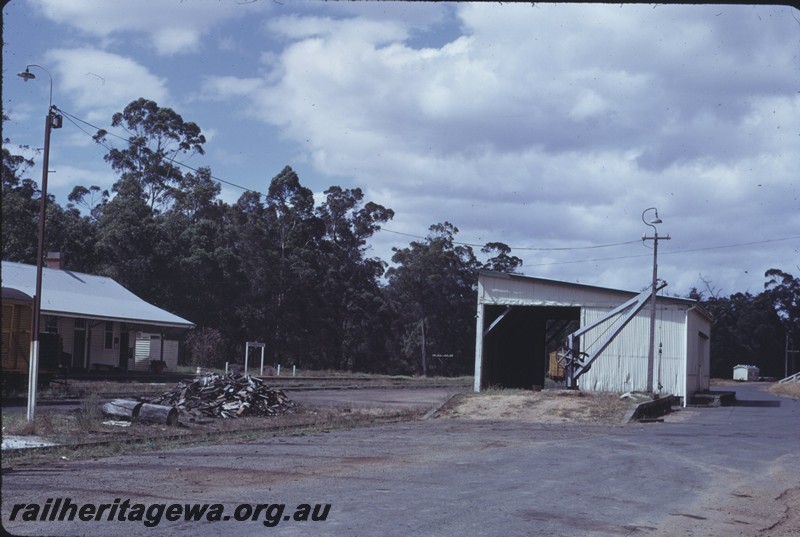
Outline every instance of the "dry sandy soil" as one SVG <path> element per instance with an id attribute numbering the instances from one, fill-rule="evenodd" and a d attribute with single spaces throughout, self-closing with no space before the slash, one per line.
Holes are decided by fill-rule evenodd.
<path id="1" fill-rule="evenodd" d="M 622 400 L 615 394 L 588 393 L 568 390 L 546 390 L 541 392 L 519 391 L 504 391 L 500 393 L 460 394 L 454 397 L 437 413 L 437 417 L 485 420 L 514 420 L 547 423 L 560 423 L 567 422 L 619 424 L 632 403 L 626 400 Z"/>

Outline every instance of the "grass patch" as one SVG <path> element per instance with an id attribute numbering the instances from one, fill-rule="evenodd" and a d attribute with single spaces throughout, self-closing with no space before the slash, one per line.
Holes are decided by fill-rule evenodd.
<path id="1" fill-rule="evenodd" d="M 55 400 L 97 398 L 117 398 L 125 396 L 136 397 L 156 397 L 174 386 L 174 382 L 165 383 L 129 382 L 98 380 L 71 380 L 64 382 L 53 382 L 48 386 L 37 390 L 37 400 Z M 3 394 L 8 398 L 27 398 L 27 390 Z"/>
<path id="2" fill-rule="evenodd" d="M 47 439 L 52 439 L 60 435 L 61 431 L 68 430 L 70 426 L 67 419 L 61 416 L 50 414 L 41 414 L 36 414 L 33 421 L 28 421 L 24 414 L 12 416 L 3 416 L 3 435 L 35 436 Z"/>
<path id="3" fill-rule="evenodd" d="M 92 432 L 102 416 L 99 398 L 95 395 L 91 395 L 81 402 L 80 406 L 75 414 L 75 420 L 79 430 L 84 433 L 88 433 Z"/>
<path id="4" fill-rule="evenodd" d="M 788 382 L 784 383 L 776 383 L 769 387 L 768 391 L 776 395 L 777 395 L 795 398 L 800 398 L 800 383 L 796 382 Z"/>

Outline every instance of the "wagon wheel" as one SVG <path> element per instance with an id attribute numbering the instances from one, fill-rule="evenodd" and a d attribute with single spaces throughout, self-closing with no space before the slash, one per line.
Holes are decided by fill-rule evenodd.
<path id="1" fill-rule="evenodd" d="M 556 356 L 557 362 L 560 367 L 565 368 L 570 364 L 577 362 L 581 362 L 585 358 L 589 356 L 588 353 L 582 352 L 578 352 L 576 357 L 568 348 L 562 348 L 557 351 Z"/>
<path id="2" fill-rule="evenodd" d="M 558 349 L 556 353 L 556 360 L 558 365 L 563 368 L 566 368 L 569 363 L 573 362 L 573 358 L 571 353 L 568 348 L 563 347 Z"/>

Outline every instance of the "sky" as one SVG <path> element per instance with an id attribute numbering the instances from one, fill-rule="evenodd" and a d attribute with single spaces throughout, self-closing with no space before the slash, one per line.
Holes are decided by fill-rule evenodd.
<path id="1" fill-rule="evenodd" d="M 774 267 L 800 277 L 800 12 L 787 6 L 369 2 L 322 2 L 268 0 L 12 0 L 3 8 L 3 110 L 9 117 L 2 131 L 13 147 L 27 144 L 37 163 L 29 175 L 39 181 L 39 165 L 51 79 L 53 103 L 70 116 L 51 136 L 49 190 L 63 206 L 74 185 L 111 187 L 116 177 L 90 136 L 99 127 L 124 135 L 110 126 L 112 115 L 142 96 L 198 124 L 206 137 L 205 153 L 185 160 L 190 167 L 208 166 L 222 184 L 222 199 L 233 204 L 245 188 L 263 192 L 284 166 L 291 166 L 320 200 L 327 187 L 362 188 L 366 199 L 393 209 L 396 215 L 372 240 L 368 254 L 389 261 L 393 250 L 427 235 L 430 225 L 448 221 L 460 229 L 455 240 L 474 245 L 503 241 L 525 262 L 519 271 L 531 276 L 637 291 L 649 286 L 653 267 L 653 228 L 645 224 L 660 216 L 658 252 L 658 276 L 668 282 L 667 294 L 685 296 L 693 288 L 720 296 L 764 290 L 764 271 Z M 29 64 L 36 77 L 27 83 L 15 75 Z"/>

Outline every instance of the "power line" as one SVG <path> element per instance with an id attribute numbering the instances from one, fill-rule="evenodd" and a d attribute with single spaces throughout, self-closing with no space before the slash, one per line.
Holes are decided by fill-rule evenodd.
<path id="1" fill-rule="evenodd" d="M 82 120 L 65 112 L 62 110 L 57 108 L 57 111 L 67 118 L 70 122 L 83 132 L 94 139 L 92 134 L 85 130 L 78 122 L 87 123 Z M 95 142 L 100 144 L 108 150 L 111 150 L 112 148 L 99 140 L 95 140 Z"/>
<path id="2" fill-rule="evenodd" d="M 800 235 L 790 237 L 704 247 L 691 249 L 680 249 L 663 252 L 662 255 L 670 255 L 756 245 L 800 239 Z M 513 251 L 570 251 L 587 250 L 621 246 L 638 243 L 639 239 L 624 242 L 576 247 L 508 247 Z M 78 122 L 98 130 L 103 130 L 107 134 L 126 142 L 130 142 L 127 138 L 92 124 L 55 106 L 57 111 L 64 115 L 79 129 L 105 148 L 111 150 L 109 146 L 97 140 L 88 132 L 75 122 Z M 525 264 L 522 266 L 536 267 L 597 262 L 647 257 L 651 254 L 638 254 L 634 255 L 546 263 L 536 264 Z M 209 173 L 212 180 L 264 197 L 263 193 L 223 179 Z M 381 231 L 424 240 L 428 237 L 391 230 L 382 226 Z M 199 169 L 170 157 L 166 157 L 170 162 L 199 174 Z M 454 244 L 482 248 L 484 244 L 453 241 Z"/>
<path id="3" fill-rule="evenodd" d="M 563 251 L 582 250 L 595 249 L 639 243 L 639 240 L 633 240 L 624 242 L 607 244 L 576 247 L 517 247 L 509 246 L 510 250 L 537 251 Z M 380 231 L 384 231 L 395 234 L 425 240 L 427 237 L 392 230 L 382 227 Z M 482 248 L 486 244 L 469 243 L 467 242 L 453 241 L 453 244 L 474 247 L 478 247 Z"/>
<path id="4" fill-rule="evenodd" d="M 92 124 L 58 108 L 56 109 L 64 115 L 83 132 L 89 136 L 97 143 L 111 151 L 111 147 L 95 139 L 94 136 L 78 125 L 76 122 L 82 123 L 97 130 L 103 130 L 106 134 L 129 143 L 129 139 L 107 130 Z M 213 180 L 242 190 L 247 192 L 251 192 L 263 197 L 265 196 L 263 193 L 237 184 L 223 179 L 210 174 L 209 177 Z M 170 162 L 199 174 L 199 169 L 191 166 L 175 159 L 170 157 L 164 157 Z"/>
<path id="5" fill-rule="evenodd" d="M 764 244 L 774 242 L 779 242 L 800 239 L 800 235 L 774 239 L 765 239 L 765 240 L 731 244 L 705 247 L 702 248 L 678 250 L 673 250 L 665 252 L 666 255 L 674 253 L 682 253 L 711 250 L 745 246 Z"/>
<path id="6" fill-rule="evenodd" d="M 800 239 L 800 235 L 782 238 L 770 239 L 741 243 L 737 243 L 689 249 L 680 249 L 661 252 L 661 256 L 696 252 L 757 245 L 794 240 Z M 528 267 L 538 267 L 560 265 L 586 263 L 605 261 L 610 261 L 635 258 L 648 257 L 652 256 L 649 254 L 638 254 L 635 255 L 579 260 L 534 264 L 528 264 L 522 265 Z"/>

